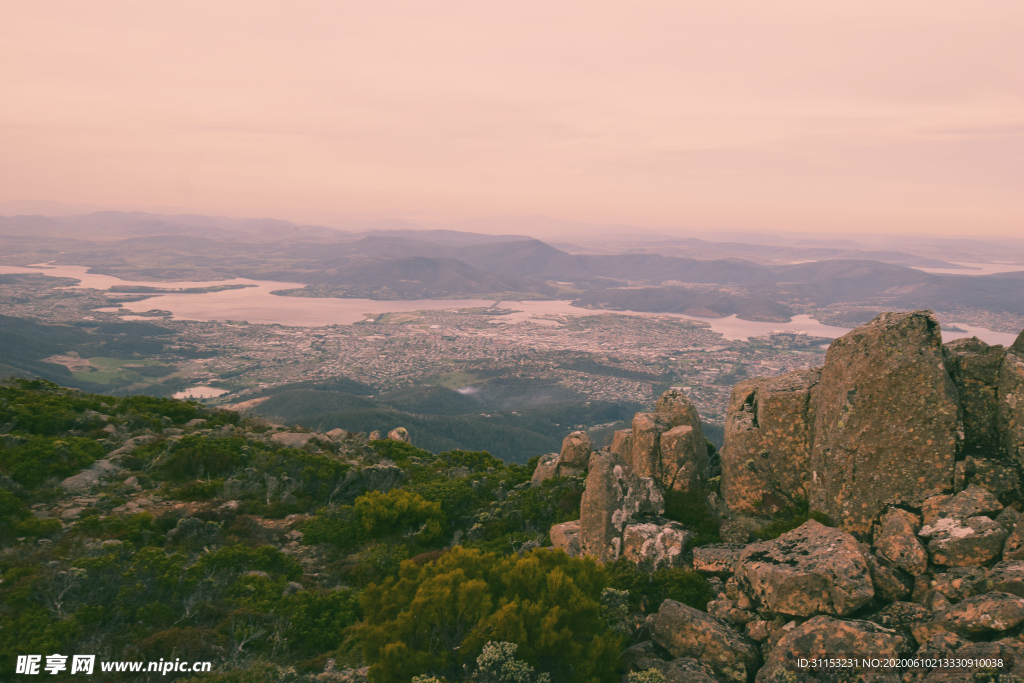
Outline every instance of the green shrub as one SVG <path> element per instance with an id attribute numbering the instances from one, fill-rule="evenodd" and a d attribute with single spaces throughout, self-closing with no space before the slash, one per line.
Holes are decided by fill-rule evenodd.
<path id="1" fill-rule="evenodd" d="M 648 573 L 625 558 L 621 558 L 614 563 L 607 565 L 611 586 L 619 590 L 629 591 L 632 609 L 654 612 L 666 598 L 677 601 L 705 612 L 707 603 L 715 596 L 709 582 L 699 573 L 679 568 L 667 568 Z"/>
<path id="2" fill-rule="evenodd" d="M 355 500 L 355 512 L 363 529 L 366 538 L 379 538 L 393 536 L 400 536 L 411 539 L 420 544 L 426 544 L 440 537 L 446 529 L 446 518 L 439 503 L 427 501 L 422 496 L 400 489 L 395 489 L 386 493 L 378 491 L 370 491 Z"/>
<path id="3" fill-rule="evenodd" d="M 570 558 L 566 554 L 537 550 L 520 557 L 513 555 L 505 557 L 456 547 L 435 562 L 420 566 L 410 561 L 403 563 L 397 577 L 366 587 L 361 602 L 365 620 L 359 630 L 373 683 L 405 683 L 414 675 L 442 676 L 455 681 L 464 665 L 474 663 L 488 641 L 517 643 L 519 659 L 556 680 L 607 682 L 617 681 L 616 660 L 622 641 L 621 636 L 609 630 L 601 615 L 600 597 L 608 579 L 603 569 L 591 559 Z"/>
<path id="4" fill-rule="evenodd" d="M 24 443 L 11 447 L 0 449 L 0 473 L 6 474 L 19 484 L 28 488 L 33 488 L 42 484 L 48 477 L 65 478 L 79 472 L 104 455 L 105 451 L 102 445 L 90 439 L 82 437 L 62 437 L 32 436 Z"/>
<path id="5" fill-rule="evenodd" d="M 212 438 L 200 435 L 189 435 L 183 437 L 172 446 L 169 453 L 159 461 L 158 468 L 160 474 L 175 482 L 207 476 L 222 477 L 247 464 L 248 456 L 243 450 L 246 445 L 245 439 L 238 437 Z"/>

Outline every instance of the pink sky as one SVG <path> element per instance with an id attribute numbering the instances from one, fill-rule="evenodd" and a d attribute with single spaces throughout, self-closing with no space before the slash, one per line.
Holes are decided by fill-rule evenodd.
<path id="1" fill-rule="evenodd" d="M 1024 2 L 756 0 L 658 1 L 377 2 L 41 1 L 5 4 L 0 59 L 0 200 L 46 199 L 118 207 L 186 207 L 196 211 L 320 220 L 356 214 L 446 220 L 499 215 L 548 215 L 559 219 L 656 227 L 1024 235 Z"/>

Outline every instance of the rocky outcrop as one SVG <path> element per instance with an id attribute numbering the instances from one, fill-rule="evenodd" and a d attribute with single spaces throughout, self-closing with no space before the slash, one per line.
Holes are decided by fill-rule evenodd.
<path id="1" fill-rule="evenodd" d="M 613 439 L 612 450 L 620 453 L 639 476 L 651 477 L 665 490 L 694 491 L 701 489 L 708 478 L 709 466 L 707 448 L 696 408 L 682 392 L 671 388 L 659 398 L 654 413 L 637 413 L 634 417 L 630 434 Z"/>
<path id="2" fill-rule="evenodd" d="M 586 470 L 593 447 L 590 437 L 584 431 L 574 431 L 563 440 L 559 458 L 559 475 L 564 476 L 583 474 Z"/>
<path id="3" fill-rule="evenodd" d="M 541 455 L 532 475 L 531 482 L 533 486 L 539 486 L 546 480 L 557 476 L 559 463 L 559 454 L 553 453 Z"/>
<path id="4" fill-rule="evenodd" d="M 721 455 L 722 472 L 721 491 L 728 506 L 734 510 L 751 513 L 763 511 L 770 512 L 793 503 L 796 498 L 807 498 L 807 485 L 810 475 L 809 463 L 812 445 L 813 407 L 811 396 L 820 379 L 820 370 L 796 371 L 776 378 L 757 378 L 738 383 L 732 391 L 725 428 L 726 442 Z"/>
<path id="5" fill-rule="evenodd" d="M 956 389 L 945 369 L 939 325 L 931 312 L 886 313 L 831 343 L 815 397 L 814 445 L 812 450 L 810 496 L 812 509 L 824 512 L 851 532 L 866 533 L 888 503 L 920 504 L 926 497 L 951 490 L 961 427 Z"/>
<path id="6" fill-rule="evenodd" d="M 62 488 L 68 493 L 80 493 L 85 492 L 98 485 L 101 480 L 119 472 L 122 468 L 107 459 L 102 459 L 94 462 L 86 469 L 77 474 L 64 479 L 61 483 Z"/>
<path id="7" fill-rule="evenodd" d="M 581 503 L 580 532 L 580 541 L 583 552 L 601 562 L 615 561 L 621 554 L 623 547 L 623 535 L 628 524 L 643 517 L 661 515 L 664 510 L 664 499 L 660 490 L 652 478 L 639 476 L 616 454 L 609 451 L 602 451 L 592 454 L 589 464 L 589 471 Z"/>
<path id="8" fill-rule="evenodd" d="M 746 683 L 756 670 L 759 663 L 758 652 L 753 643 L 716 618 L 673 600 L 665 600 L 650 620 L 649 625 L 652 640 L 666 650 L 674 657 L 687 657 L 696 659 L 710 666 L 720 681 Z"/>
<path id="9" fill-rule="evenodd" d="M 750 594 L 761 610 L 790 616 L 807 617 L 818 614 L 847 615 L 868 603 L 875 593 L 869 567 L 857 542 L 851 535 L 812 520 L 774 540 L 750 545 L 743 551 L 738 562 L 736 577 L 749 587 Z"/>
<path id="10" fill-rule="evenodd" d="M 708 544 L 693 549 L 693 566 L 695 570 L 704 573 L 722 576 L 733 574 L 742 551 L 746 546 L 742 544 Z"/>
<path id="11" fill-rule="evenodd" d="M 897 630 L 887 628 L 868 621 L 843 621 L 827 616 L 816 616 L 782 636 L 773 648 L 766 662 L 757 674 L 756 683 L 774 683 L 787 680 L 800 681 L 868 680 L 874 683 L 899 683 L 902 674 L 896 670 L 875 670 L 870 677 L 835 679 L 836 669 L 815 671 L 798 665 L 800 659 L 861 659 L 867 655 L 881 659 L 897 659 L 912 652 L 912 640 Z M 787 679 L 784 672 L 799 674 Z"/>
<path id="12" fill-rule="evenodd" d="M 407 430 L 403 427 L 398 427 L 388 432 L 387 439 L 398 441 L 405 443 L 411 443 L 411 439 Z"/>
<path id="13" fill-rule="evenodd" d="M 1002 346 L 991 346 L 975 338 L 955 340 L 944 345 L 947 366 L 958 393 L 961 405 L 965 437 L 963 444 L 964 453 L 991 457 L 1000 453 L 1003 448 L 997 426 L 997 409 L 998 405 L 997 388 L 999 375 L 1005 354 Z"/>
<path id="14" fill-rule="evenodd" d="M 998 401 L 996 423 L 1006 455 L 1020 466 L 1024 466 L 1024 330 L 1007 352 L 1000 369 L 996 392 Z"/>

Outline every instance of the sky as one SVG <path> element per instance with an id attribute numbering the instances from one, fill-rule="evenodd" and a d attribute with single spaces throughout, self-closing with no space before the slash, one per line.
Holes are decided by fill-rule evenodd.
<path id="1" fill-rule="evenodd" d="M 47 200 L 115 208 L 177 209 L 242 216 L 271 216 L 326 224 L 356 215 L 449 222 L 539 215 L 583 223 L 632 225 L 669 231 L 730 229 L 835 233 L 1024 235 L 1024 2 L 848 0 L 667 0 L 338 2 L 36 0 L 4 3 L 4 36 L 0 47 L 0 201 Z"/>

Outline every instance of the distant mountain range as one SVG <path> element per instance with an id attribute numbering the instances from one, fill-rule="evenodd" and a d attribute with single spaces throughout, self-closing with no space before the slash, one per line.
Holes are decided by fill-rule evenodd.
<path id="1" fill-rule="evenodd" d="M 620 253 L 574 253 L 522 235 L 487 235 L 449 230 L 417 230 L 402 222 L 381 223 L 378 229 L 349 232 L 270 219 L 242 220 L 196 215 L 168 216 L 107 211 L 72 217 L 0 216 L 0 244 L 3 263 L 22 265 L 45 261 L 91 266 L 94 271 L 134 280 L 161 279 L 213 280 L 240 277 L 306 284 L 305 288 L 278 291 L 282 295 L 390 299 L 443 298 L 569 298 L 593 308 L 686 313 L 711 317 L 732 315 L 751 320 L 785 321 L 795 312 L 846 302 L 889 309 L 966 307 L 1024 315 L 1024 272 L 981 276 L 933 274 L 914 268 L 957 268 L 955 264 L 906 252 L 861 250 L 837 241 L 824 246 L 783 244 L 777 245 L 682 239 L 619 244 Z"/>

